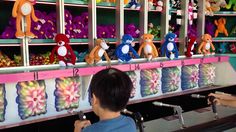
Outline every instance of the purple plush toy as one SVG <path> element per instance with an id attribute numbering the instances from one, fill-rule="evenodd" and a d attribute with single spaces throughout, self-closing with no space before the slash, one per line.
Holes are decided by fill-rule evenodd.
<path id="1" fill-rule="evenodd" d="M 130 24 L 125 25 L 124 33 L 126 34 L 130 34 L 133 38 L 138 38 L 139 36 L 140 31 L 137 27 L 136 29 L 136 26 L 132 23 Z"/>
<path id="2" fill-rule="evenodd" d="M 188 36 L 197 37 L 197 26 L 193 24 L 192 25 L 188 25 Z"/>
<path id="3" fill-rule="evenodd" d="M 210 36 L 214 36 L 215 32 L 214 34 L 215 29 L 215 25 L 211 22 L 209 21 L 211 20 L 206 20 L 205 27 L 205 31 L 206 33 L 212 35 Z"/>
<path id="4" fill-rule="evenodd" d="M 100 38 L 108 38 L 108 32 L 107 28 L 103 25 L 99 25 L 98 27 L 97 25 L 97 37 Z"/>
<path id="5" fill-rule="evenodd" d="M 37 17 L 38 18 L 42 20 L 42 22 L 40 21 L 37 22 L 31 21 L 32 26 L 31 27 L 31 31 L 35 34 L 36 38 L 40 39 L 44 39 L 46 37 L 44 36 L 45 32 L 43 30 L 43 26 L 46 22 L 47 21 L 46 18 L 47 15 L 46 12 L 42 12 L 38 10 L 35 10 L 35 14 Z"/>
<path id="6" fill-rule="evenodd" d="M 44 25 L 42 30 L 43 30 L 45 34 L 45 38 L 49 39 L 53 39 L 56 34 L 57 30 L 56 32 L 56 13 L 54 12 L 52 12 L 48 14 L 46 18 L 47 21 L 46 22 Z"/>
<path id="7" fill-rule="evenodd" d="M 107 26 L 108 34 L 108 38 L 116 38 L 116 34 L 115 36 L 116 30 L 115 25 L 109 25 Z"/>
<path id="8" fill-rule="evenodd" d="M 74 38 L 83 38 L 84 34 L 85 34 L 84 31 L 84 26 L 85 28 L 84 22 L 81 16 L 76 16 L 73 20 L 73 32 Z"/>
<path id="9" fill-rule="evenodd" d="M 88 25 L 88 12 L 85 12 L 81 14 L 81 15 L 84 25 Z"/>
<path id="10" fill-rule="evenodd" d="M 67 10 L 65 10 L 65 15 L 64 13 L 65 17 L 65 34 L 70 36 L 69 37 L 69 38 L 73 38 L 71 36 L 73 33 L 73 22 L 72 24 L 73 17 L 71 13 Z"/>
<path id="11" fill-rule="evenodd" d="M 14 32 L 15 34 L 16 29 L 12 28 L 15 26 L 8 26 L 8 28 L 7 26 L 1 36 L 2 39 L 11 39 L 15 38 Z"/>

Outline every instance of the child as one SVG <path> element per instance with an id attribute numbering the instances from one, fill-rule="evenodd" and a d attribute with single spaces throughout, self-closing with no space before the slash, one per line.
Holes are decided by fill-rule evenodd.
<path id="1" fill-rule="evenodd" d="M 79 120 L 75 121 L 74 125 L 75 127 L 74 132 L 82 132 L 80 131 L 87 132 L 126 132 L 124 131 L 132 132 L 136 132 L 136 127 L 135 123 L 133 119 L 120 114 L 120 111 L 124 109 L 125 108 L 130 97 L 131 90 L 133 86 L 131 81 L 128 75 L 127 75 L 123 72 L 117 69 L 113 68 L 107 68 L 109 69 L 102 70 L 95 74 L 92 79 L 90 86 L 91 103 L 94 113 L 99 117 L 100 121 L 91 125 L 90 121 L 89 120 L 81 121 Z"/>

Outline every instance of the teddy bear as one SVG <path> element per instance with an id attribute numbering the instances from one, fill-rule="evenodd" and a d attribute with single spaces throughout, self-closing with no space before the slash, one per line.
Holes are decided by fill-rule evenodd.
<path id="1" fill-rule="evenodd" d="M 236 53 L 236 45 L 234 43 L 230 45 L 230 50 L 232 53 Z"/>
<path id="2" fill-rule="evenodd" d="M 153 6 L 156 8 L 154 9 L 160 12 L 163 10 L 163 1 L 161 0 L 153 0 Z"/>
<path id="3" fill-rule="evenodd" d="M 211 35 L 207 34 L 203 34 L 205 35 L 202 35 L 201 40 L 201 42 L 198 48 L 198 53 L 206 55 L 210 55 L 211 53 L 211 50 L 215 51 L 215 48 L 212 42 L 212 38 Z M 215 53 L 213 52 L 212 52 L 213 55 Z"/>
<path id="4" fill-rule="evenodd" d="M 100 63 L 101 61 L 102 63 L 102 57 L 105 56 L 105 57 L 109 64 L 110 64 L 110 59 L 106 51 L 109 47 L 107 44 L 104 39 L 96 39 L 96 45 L 92 50 L 90 53 L 85 56 L 85 60 L 87 63 L 87 64 L 91 65 L 95 63 L 96 64 Z"/>
<path id="5" fill-rule="evenodd" d="M 164 55 L 165 54 L 169 59 L 173 60 L 175 58 L 177 59 L 179 55 L 176 43 L 175 44 L 175 40 L 177 36 L 175 33 L 169 33 L 167 34 L 166 34 L 164 43 L 162 44 L 161 49 L 161 53 L 163 57 Z"/>
<path id="6" fill-rule="evenodd" d="M 213 12 L 211 8 L 211 5 L 210 0 L 205 0 L 205 14 L 211 16 L 213 16 Z"/>
<path id="7" fill-rule="evenodd" d="M 136 24 L 130 23 L 132 24 L 126 24 L 124 28 L 124 32 L 125 34 L 129 34 L 134 38 L 138 38 L 139 37 L 140 31 L 135 25 Z"/>
<path id="8" fill-rule="evenodd" d="M 189 37 L 188 41 L 187 50 L 185 53 L 186 57 L 191 57 L 193 54 L 194 48 L 197 43 L 196 39 L 198 39 L 194 36 L 190 36 L 192 37 Z"/>
<path id="9" fill-rule="evenodd" d="M 219 36 L 218 35 L 218 33 L 224 33 L 226 37 L 227 35 L 228 37 L 228 32 L 225 26 L 226 22 L 226 19 L 222 17 L 220 18 L 219 19 L 214 21 L 214 22 L 217 27 L 217 29 L 215 31 L 215 37 Z"/>
<path id="10" fill-rule="evenodd" d="M 236 11 L 236 0 L 229 0 L 228 5 L 227 3 L 226 9 L 230 9 L 232 5 L 234 5 L 233 8 L 234 11 Z"/>
<path id="11" fill-rule="evenodd" d="M 50 57 L 50 63 L 53 63 L 54 61 L 54 55 L 56 52 L 57 56 L 57 57 L 59 61 L 59 65 L 62 66 L 70 66 L 74 65 L 76 60 L 76 56 L 73 51 L 73 50 L 69 44 L 70 41 L 68 37 L 64 34 L 57 34 L 55 38 L 55 43 L 56 41 L 57 46 L 54 47 L 51 53 L 49 59 Z"/>
<path id="12" fill-rule="evenodd" d="M 35 23 L 36 22 L 40 20 L 35 16 L 34 8 L 33 5 L 35 4 L 36 0 L 16 0 L 13 7 L 12 11 L 12 15 L 15 19 L 16 17 L 16 31 L 15 35 L 17 38 L 21 38 L 25 37 L 25 36 L 30 38 L 34 38 L 35 36 L 31 31 L 31 17 Z M 26 31 L 25 34 L 22 30 L 21 24 L 22 22 L 22 18 L 25 18 L 26 27 Z"/>
<path id="13" fill-rule="evenodd" d="M 141 6 L 138 1 L 139 0 L 130 0 L 128 4 L 127 3 L 127 8 L 135 9 L 139 10 Z"/>
<path id="14" fill-rule="evenodd" d="M 125 62 L 130 62 L 132 59 L 131 52 L 134 57 L 139 58 L 139 56 L 133 47 L 136 45 L 133 42 L 134 38 L 130 35 L 128 34 L 124 34 L 122 37 L 122 43 L 118 45 L 115 51 L 115 54 L 118 59 L 118 61 L 122 63 Z"/>
<path id="15" fill-rule="evenodd" d="M 224 8 L 228 5 L 227 4 L 225 0 L 211 0 L 211 10 L 214 12 L 220 11 L 221 7 Z"/>
<path id="16" fill-rule="evenodd" d="M 33 21 L 31 26 L 31 30 L 33 34 L 34 34 L 36 39 L 44 39 L 45 37 L 45 35 L 44 37 L 45 33 L 43 29 L 43 27 L 47 20 L 46 21 L 46 16 L 47 16 L 46 12 L 42 12 L 38 10 L 35 10 L 35 13 L 36 17 L 42 20 L 42 23 L 38 21 L 39 22 L 35 22 Z"/>
<path id="17" fill-rule="evenodd" d="M 153 42 L 153 40 L 154 36 L 151 34 L 145 34 L 141 36 L 142 42 L 140 46 L 138 51 L 138 55 L 141 56 L 141 55 L 142 50 L 144 54 L 144 58 L 145 56 L 148 60 L 149 61 L 153 59 L 154 58 L 158 57 L 158 52 Z"/>

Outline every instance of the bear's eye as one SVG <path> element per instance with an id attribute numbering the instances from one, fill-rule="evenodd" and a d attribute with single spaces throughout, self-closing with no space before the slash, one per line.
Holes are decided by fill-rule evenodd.
<path id="1" fill-rule="evenodd" d="M 59 43 L 58 41 L 59 45 L 64 45 L 66 43 L 63 41 L 59 41 Z"/>

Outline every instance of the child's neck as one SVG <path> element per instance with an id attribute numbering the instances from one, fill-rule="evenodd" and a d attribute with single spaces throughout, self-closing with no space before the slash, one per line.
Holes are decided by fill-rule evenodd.
<path id="1" fill-rule="evenodd" d="M 120 112 L 113 112 L 106 109 L 102 109 L 101 111 L 100 109 L 99 115 L 99 119 L 102 120 L 106 120 L 116 118 L 120 116 Z"/>

